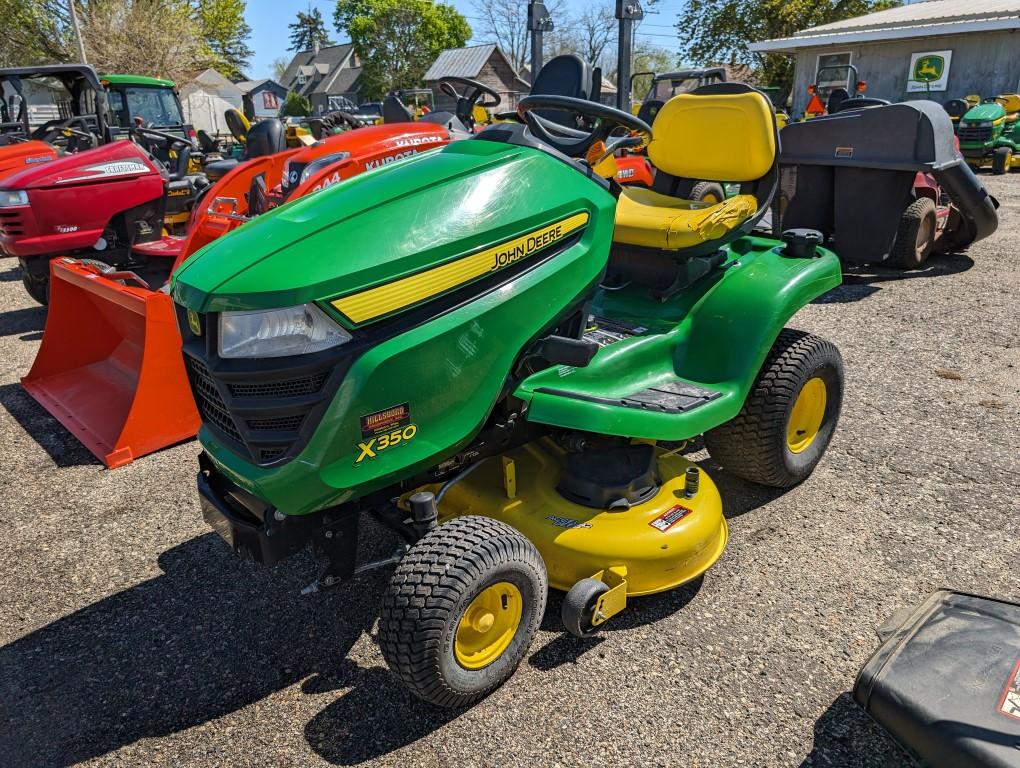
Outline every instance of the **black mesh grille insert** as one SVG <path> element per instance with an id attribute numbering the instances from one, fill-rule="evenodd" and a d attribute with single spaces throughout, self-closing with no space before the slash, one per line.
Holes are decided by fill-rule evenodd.
<path id="1" fill-rule="evenodd" d="M 228 411 L 213 381 L 210 373 L 204 364 L 197 360 L 189 357 L 188 361 L 192 372 L 192 380 L 198 406 L 203 418 L 215 426 L 231 438 L 239 442 L 243 442 L 242 437 Z"/>
<path id="2" fill-rule="evenodd" d="M 277 448 L 264 448 L 259 451 L 259 464 L 266 464 L 280 457 L 286 452 L 286 448 L 282 447 Z"/>
<path id="3" fill-rule="evenodd" d="M 232 396 L 240 398 L 284 398 L 315 394 L 320 391 L 327 377 L 328 372 L 322 372 L 310 376 L 274 382 L 258 383 L 230 383 L 228 387 Z"/>
<path id="4" fill-rule="evenodd" d="M 958 134 L 960 142 L 982 142 L 990 140 L 992 136 L 993 127 L 982 127 L 960 126 Z"/>
<path id="5" fill-rule="evenodd" d="M 299 415 L 260 419 L 251 419 L 245 420 L 249 429 L 257 431 L 297 431 L 305 417 L 300 413 Z"/>

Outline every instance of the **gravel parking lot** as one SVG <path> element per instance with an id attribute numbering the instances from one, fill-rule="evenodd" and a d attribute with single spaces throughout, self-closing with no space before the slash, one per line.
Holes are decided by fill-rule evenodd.
<path id="1" fill-rule="evenodd" d="M 376 573 L 326 594 L 299 596 L 314 569 L 302 556 L 271 571 L 237 561 L 201 519 L 194 486 L 198 445 L 193 441 L 108 472 L 19 387 L 43 336 L 44 312 L 29 300 L 8 261 L 0 262 L 0 520 L 0 766 L 103 765 L 681 766 L 896 766 L 905 757 L 849 700 L 855 674 L 877 644 L 875 630 L 893 613 L 943 586 L 1020 599 L 1017 478 L 1020 473 L 1020 270 L 1015 250 L 1020 237 L 1020 177 L 983 177 L 1002 204 L 1000 231 L 964 255 L 939 256 L 917 274 L 880 269 L 846 275 L 845 284 L 803 311 L 792 324 L 833 339 L 845 356 L 848 381 L 842 421 L 827 457 L 808 483 L 782 494 L 744 484 L 704 461 L 720 485 L 732 527 L 729 550 L 700 583 L 663 595 L 637 600 L 596 640 L 576 640 L 559 631 L 559 596 L 554 596 L 532 653 L 507 685 L 468 712 L 450 714 L 422 705 L 391 679 L 373 639 L 377 606 L 388 573 Z M 364 546 L 387 552 L 389 534 L 370 530 Z"/>

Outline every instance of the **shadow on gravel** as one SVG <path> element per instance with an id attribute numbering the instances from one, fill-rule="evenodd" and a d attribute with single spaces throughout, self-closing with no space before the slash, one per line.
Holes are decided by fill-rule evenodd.
<path id="1" fill-rule="evenodd" d="M 829 707 L 815 723 L 813 748 L 802 763 L 800 768 L 848 768 L 870 766 L 885 768 L 908 767 L 914 765 L 903 751 L 858 707 L 854 704 L 850 693 L 842 693 Z"/>
<path id="2" fill-rule="evenodd" d="M 0 271 L 0 282 L 12 282 L 21 280 L 20 270 L 17 268 L 13 268 L 5 271 Z"/>
<path id="3" fill-rule="evenodd" d="M 878 265 L 867 265 L 860 267 L 845 267 L 842 284 L 816 299 L 811 303 L 818 304 L 853 303 L 862 300 L 881 290 L 882 283 L 922 278 L 934 278 L 962 273 L 972 268 L 976 262 L 965 254 L 935 254 L 929 258 L 923 268 L 915 270 L 903 270 L 883 267 Z"/>
<path id="4" fill-rule="evenodd" d="M 0 403 L 22 427 L 25 431 L 50 457 L 56 466 L 61 467 L 102 465 L 66 428 L 55 419 L 18 384 L 0 385 Z"/>
<path id="5" fill-rule="evenodd" d="M 557 637 L 532 654 L 528 661 L 530 665 L 542 671 L 550 671 L 564 664 L 574 663 L 582 656 L 600 645 L 604 639 L 600 633 L 590 638 L 577 638 L 565 631 L 560 617 L 564 593 L 551 590 L 542 626 L 543 630 L 557 633 Z M 703 583 L 703 576 L 698 578 L 678 588 L 652 595 L 628 599 L 626 609 L 607 623 L 603 632 L 624 631 L 660 621 L 682 610 L 699 592 Z"/>
<path id="6" fill-rule="evenodd" d="M 29 334 L 32 338 L 36 332 L 40 337 L 45 325 L 46 311 L 42 305 L 14 310 L 0 314 L 0 336 L 12 336 L 20 334 Z M 31 340 L 31 338 L 27 339 L 23 335 L 22 340 Z"/>
<path id="7" fill-rule="evenodd" d="M 728 521 L 752 511 L 773 501 L 789 491 L 786 489 L 771 488 L 746 481 L 728 472 L 709 456 L 695 462 L 714 480 L 723 501 L 723 513 Z"/>
<path id="8" fill-rule="evenodd" d="M 343 657 L 374 619 L 383 580 L 369 577 L 331 592 L 305 597 L 298 595 L 312 567 L 305 556 L 272 570 L 236 559 L 212 532 L 164 552 L 158 559 L 163 575 L 113 595 L 28 634 L 0 650 L 0 766 L 62 766 L 97 757 L 144 738 L 172 734 L 233 712 L 310 676 L 329 681 L 353 680 L 358 687 L 326 711 L 345 712 L 345 702 L 351 704 L 349 720 L 335 725 L 350 734 L 343 749 L 378 750 L 387 738 L 373 717 L 386 718 L 386 713 L 374 709 L 388 680 L 381 669 L 360 673 Z M 390 709 L 393 729 L 402 738 L 414 727 L 413 706 L 403 692 L 390 692 L 401 704 Z"/>

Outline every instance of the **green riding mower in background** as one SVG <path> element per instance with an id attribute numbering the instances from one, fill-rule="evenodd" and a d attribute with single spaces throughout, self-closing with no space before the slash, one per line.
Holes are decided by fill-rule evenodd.
<path id="1" fill-rule="evenodd" d="M 1014 156 L 1020 154 L 1020 94 L 1003 94 L 971 108 L 960 118 L 957 133 L 961 152 L 969 165 L 976 169 L 990 164 L 993 173 L 1000 175 L 1009 172 L 1017 162 Z"/>
<path id="2" fill-rule="evenodd" d="M 544 95 L 526 97 L 518 107 L 527 124 L 497 123 L 471 139 L 392 163 L 264 215 L 206 247 L 179 269 L 172 284 L 191 383 L 203 421 L 198 484 L 205 518 L 239 554 L 272 564 L 309 545 L 325 564 L 311 591 L 341 583 L 370 567 L 397 564 L 383 599 L 378 641 L 389 667 L 419 697 L 442 706 L 469 706 L 505 681 L 524 657 L 542 621 L 549 586 L 566 592 L 560 616 L 571 634 L 591 636 L 635 597 L 674 588 L 703 574 L 723 552 L 728 535 L 719 492 L 705 471 L 682 455 L 689 441 L 703 434 L 708 451 L 725 469 L 754 482 L 784 489 L 808 478 L 834 435 L 842 398 L 844 366 L 832 343 L 784 327 L 798 309 L 841 282 L 839 261 L 812 231 L 789 231 L 780 242 L 750 235 L 776 192 L 778 140 L 773 109 L 764 95 L 748 86 L 724 82 L 669 99 L 650 127 L 630 114 L 586 100 Z M 656 189 L 624 188 L 592 171 L 613 151 L 643 144 L 658 169 Z M 358 521 L 368 514 L 401 535 L 395 555 L 375 563 L 357 563 Z M 714 204 L 685 200 L 678 191 L 700 177 L 740 184 L 740 194 Z M 568 138 L 537 113 L 566 112 L 593 128 Z"/>

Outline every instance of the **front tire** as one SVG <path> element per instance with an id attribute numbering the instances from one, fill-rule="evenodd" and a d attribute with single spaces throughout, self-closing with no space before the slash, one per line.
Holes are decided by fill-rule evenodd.
<path id="1" fill-rule="evenodd" d="M 1013 152 L 1011 148 L 1007 147 L 999 147 L 994 150 L 992 161 L 992 170 L 995 175 L 1003 175 L 1007 173 L 1011 170 L 1013 163 Z"/>
<path id="2" fill-rule="evenodd" d="M 692 187 L 690 199 L 694 201 L 701 201 L 713 204 L 722 203 L 726 198 L 725 190 L 722 185 L 716 182 L 702 181 L 696 184 Z"/>
<path id="3" fill-rule="evenodd" d="M 49 258 L 35 257 L 31 259 L 19 258 L 19 268 L 24 288 L 31 297 L 42 306 L 48 306 L 49 296 Z"/>
<path id="4" fill-rule="evenodd" d="M 502 522 L 479 516 L 463 516 L 439 526 L 414 544 L 399 564 L 383 597 L 378 641 L 390 670 L 419 698 L 441 707 L 466 707 L 485 697 L 512 675 L 530 647 L 544 616 L 549 582 L 544 564 L 535 546 L 519 532 Z"/>
<path id="5" fill-rule="evenodd" d="M 837 348 L 830 341 L 799 331 L 784 328 L 770 351 L 739 414 L 732 420 L 706 433 L 705 444 L 711 456 L 725 469 L 747 480 L 775 488 L 788 488 L 805 480 L 817 465 L 832 439 L 841 411 L 844 375 L 842 358 Z"/>
<path id="6" fill-rule="evenodd" d="M 934 245 L 937 224 L 935 203 L 930 198 L 922 197 L 914 201 L 903 213 L 890 255 L 886 263 L 891 266 L 903 269 L 916 269 L 922 266 L 929 257 Z"/>

